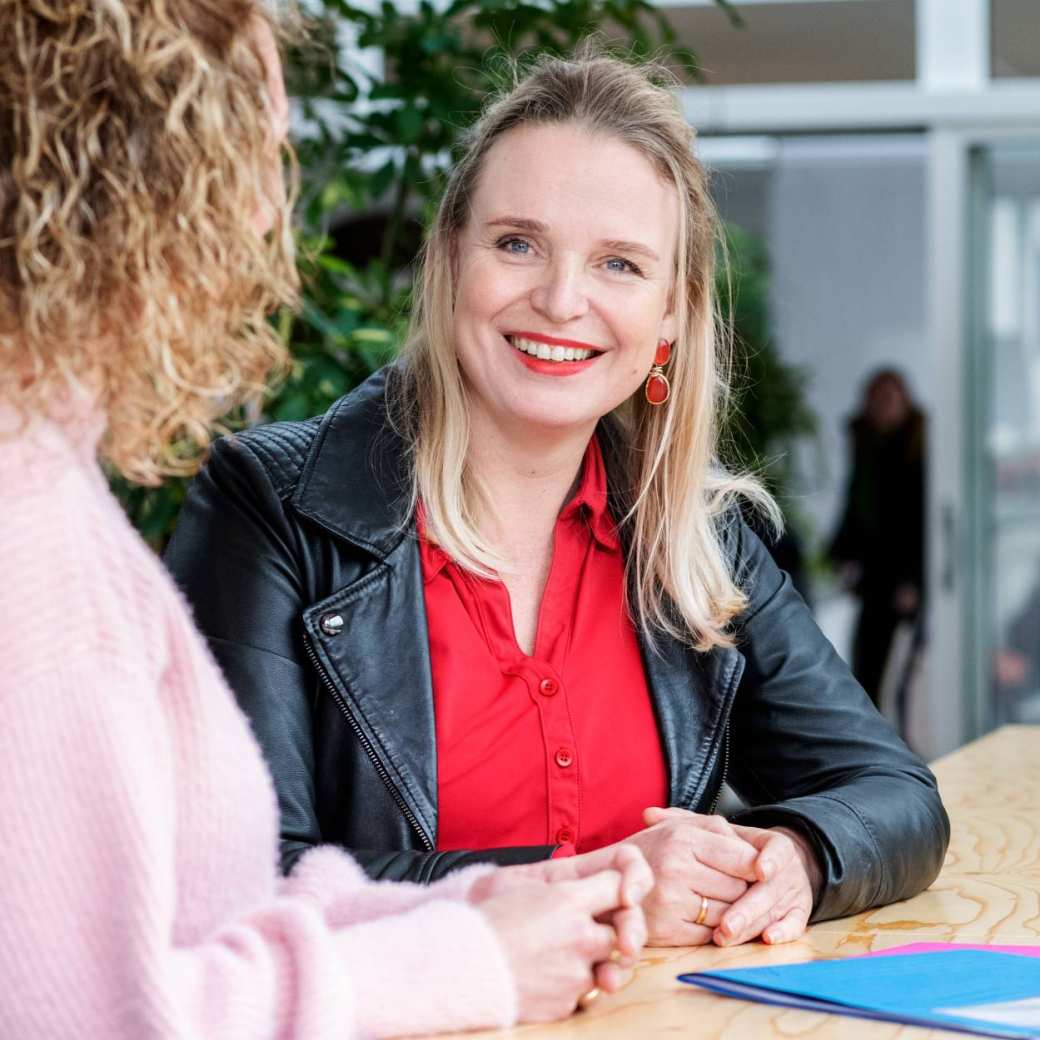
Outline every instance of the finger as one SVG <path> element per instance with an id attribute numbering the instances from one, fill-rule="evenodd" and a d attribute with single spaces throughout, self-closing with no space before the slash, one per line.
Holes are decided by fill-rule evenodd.
<path id="1" fill-rule="evenodd" d="M 634 970 L 630 967 L 624 967 L 618 963 L 607 961 L 596 965 L 594 971 L 595 985 L 604 992 L 615 993 L 624 988 L 634 978 Z"/>
<path id="2" fill-rule="evenodd" d="M 797 860 L 797 852 L 792 841 L 785 835 L 777 833 L 770 833 L 766 840 L 761 844 L 755 866 L 759 880 L 767 881 L 774 877 Z"/>
<path id="3" fill-rule="evenodd" d="M 779 920 L 790 910 L 797 896 L 785 878 L 754 884 L 745 896 L 726 911 L 718 925 L 714 939 L 719 945 L 735 945 L 757 937 L 766 927 Z"/>
<path id="4" fill-rule="evenodd" d="M 565 893 L 570 905 L 588 912 L 591 916 L 595 917 L 621 906 L 621 875 L 615 870 L 605 870 L 585 878 L 561 882 L 557 887 L 561 892 Z"/>
<path id="5" fill-rule="evenodd" d="M 708 926 L 700 926 L 674 916 L 669 916 L 666 920 L 660 921 L 650 929 L 646 946 L 651 947 L 699 946 L 711 944 L 714 933 Z"/>
<path id="6" fill-rule="evenodd" d="M 789 911 L 783 918 L 767 927 L 762 934 L 762 938 L 766 943 L 775 944 L 794 941 L 803 935 L 807 926 L 811 910 L 803 906 L 797 906 Z"/>
<path id="7" fill-rule="evenodd" d="M 696 818 L 699 824 L 703 829 L 724 835 L 730 837 L 739 837 L 735 828 L 725 817 L 717 814 L 710 815 L 697 815 Z"/>
<path id="8" fill-rule="evenodd" d="M 734 903 L 744 895 L 749 887 L 747 882 L 740 878 L 736 878 L 694 861 L 683 875 L 684 879 L 690 890 L 699 895 L 703 894 L 710 899 L 714 899 L 727 903 Z"/>
<path id="9" fill-rule="evenodd" d="M 641 908 L 626 908 L 612 912 L 608 920 L 616 935 L 616 949 L 619 955 L 619 963 L 625 966 L 633 964 L 637 961 L 647 938 L 647 928 L 645 916 Z"/>
<path id="10" fill-rule="evenodd" d="M 760 880 L 756 871 L 756 865 L 759 855 L 759 850 L 741 838 L 722 835 L 699 828 L 688 831 L 693 853 L 697 861 L 724 874 L 751 882 Z"/>
<path id="11" fill-rule="evenodd" d="M 720 923 L 730 907 L 730 903 L 712 899 L 706 899 L 706 905 L 694 892 L 694 901 L 688 905 L 683 917 L 688 923 L 705 927 L 713 931 Z"/>
<path id="12" fill-rule="evenodd" d="M 678 807 L 649 807 L 643 810 L 643 819 L 646 826 L 652 826 L 657 823 L 669 819 L 696 815 L 689 811 Z"/>
<path id="13" fill-rule="evenodd" d="M 591 965 L 602 961 L 609 960 L 617 946 L 617 938 L 615 930 L 612 926 L 605 924 L 592 923 L 588 933 L 581 945 L 582 953 Z"/>
<path id="14" fill-rule="evenodd" d="M 638 906 L 654 887 L 654 876 L 643 852 L 634 845 L 619 843 L 572 859 L 583 860 L 588 858 L 588 865 L 599 870 L 611 869 L 620 872 L 622 903 L 627 906 Z M 583 876 L 595 871 L 585 870 Z"/>
<path id="15" fill-rule="evenodd" d="M 621 893 L 623 902 L 626 906 L 635 907 L 642 903 L 652 890 L 654 885 L 654 876 L 645 856 L 640 849 L 630 845 L 619 845 L 617 849 L 614 868 L 622 874 Z"/>

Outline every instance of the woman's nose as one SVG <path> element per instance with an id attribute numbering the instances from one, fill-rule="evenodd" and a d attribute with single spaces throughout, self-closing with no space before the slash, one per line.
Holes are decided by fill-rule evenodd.
<path id="1" fill-rule="evenodd" d="M 537 311 L 556 324 L 562 324 L 587 314 L 589 304 L 581 266 L 561 260 L 547 266 L 541 278 L 531 293 L 531 304 Z"/>

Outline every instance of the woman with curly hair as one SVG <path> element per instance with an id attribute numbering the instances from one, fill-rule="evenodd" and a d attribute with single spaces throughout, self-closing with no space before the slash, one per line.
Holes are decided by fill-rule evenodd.
<path id="1" fill-rule="evenodd" d="M 279 20 L 253 0 L 6 0 L 0 4 L 0 36 L 7 44 L 0 72 L 0 588 L 0 828 L 6 848 L 0 868 L 0 1020 L 5 1037 L 60 1038 L 381 1036 L 558 1017 L 594 984 L 613 989 L 645 936 L 638 903 L 652 883 L 642 856 L 607 854 L 513 872 L 476 867 L 435 886 L 375 885 L 340 849 L 315 848 L 285 880 L 277 874 L 277 803 L 259 748 L 168 576 L 130 527 L 108 489 L 98 459 L 145 484 L 193 467 L 218 415 L 256 398 L 286 357 L 266 318 L 273 307 L 294 302 L 296 286 L 280 153 L 289 120 L 274 32 Z"/>

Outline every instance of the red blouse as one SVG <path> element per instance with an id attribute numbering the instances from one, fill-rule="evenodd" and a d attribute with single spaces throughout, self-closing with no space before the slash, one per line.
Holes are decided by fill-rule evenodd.
<path id="1" fill-rule="evenodd" d="M 534 655 L 526 656 L 515 641 L 508 590 L 500 581 L 481 579 L 455 565 L 442 550 L 420 539 L 433 682 L 438 764 L 438 849 L 483 848 L 558 843 L 558 855 L 593 850 L 640 830 L 644 807 L 666 804 L 667 784 L 665 763 L 634 629 L 623 606 L 624 565 L 616 530 L 607 508 L 606 480 L 601 452 L 594 437 L 586 454 L 580 486 L 557 520 L 551 566 L 539 613 Z"/>

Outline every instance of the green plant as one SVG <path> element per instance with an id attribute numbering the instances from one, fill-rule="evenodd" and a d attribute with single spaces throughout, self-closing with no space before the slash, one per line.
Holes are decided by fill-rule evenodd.
<path id="1" fill-rule="evenodd" d="M 404 331 L 411 287 L 411 268 L 423 226 L 438 198 L 461 131 L 472 121 L 513 60 L 534 52 L 566 53 L 591 32 L 629 56 L 667 56 L 682 77 L 696 77 L 695 54 L 679 45 L 664 10 L 646 0 L 462 0 L 361 6 L 342 0 L 313 0 L 306 6 L 313 23 L 308 42 L 290 53 L 287 68 L 289 92 L 297 100 L 295 134 L 301 167 L 300 238 L 304 296 L 299 315 L 280 318 L 294 360 L 291 374 L 266 403 L 263 419 L 298 419 L 317 414 L 394 355 Z M 183 481 L 169 480 L 161 488 L 139 489 L 115 480 L 114 487 L 134 523 L 157 548 L 167 539 L 184 493 Z M 375 217 L 375 231 L 364 248 L 356 248 L 356 213 Z M 738 22 L 729 0 L 714 0 Z M 385 55 L 382 69 L 369 60 L 373 53 Z M 232 416 L 228 425 L 244 422 L 243 416 Z M 338 240 L 331 231 L 345 226 Z"/>

